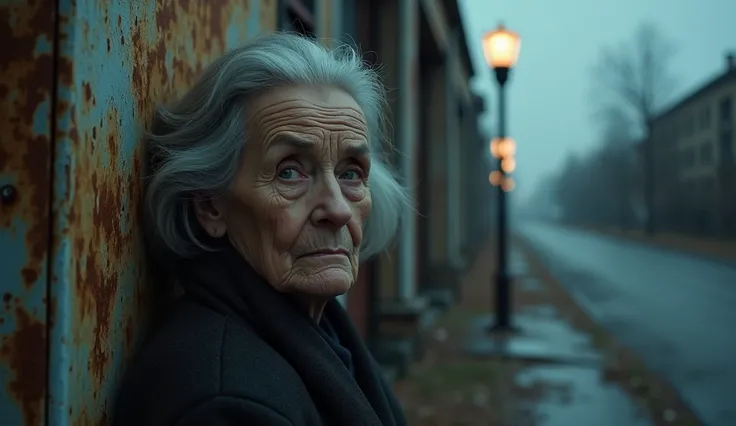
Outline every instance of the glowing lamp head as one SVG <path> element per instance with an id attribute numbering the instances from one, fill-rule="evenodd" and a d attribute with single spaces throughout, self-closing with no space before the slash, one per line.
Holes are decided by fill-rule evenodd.
<path id="1" fill-rule="evenodd" d="M 515 66 L 519 56 L 521 41 L 517 33 L 507 30 L 502 24 L 496 29 L 485 34 L 482 40 L 482 44 L 486 60 L 489 66 L 493 68 L 511 68 Z"/>

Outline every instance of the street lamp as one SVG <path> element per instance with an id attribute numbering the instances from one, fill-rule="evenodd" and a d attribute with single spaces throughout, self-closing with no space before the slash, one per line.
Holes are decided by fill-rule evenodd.
<path id="1" fill-rule="evenodd" d="M 497 268 L 495 276 L 496 290 L 496 322 L 493 329 L 499 331 L 507 331 L 512 329 L 511 318 L 511 302 L 510 279 L 508 271 L 507 222 L 506 192 L 513 190 L 513 181 L 505 176 L 515 168 L 511 146 L 506 135 L 505 86 L 511 69 L 516 64 L 520 49 L 520 38 L 518 34 L 508 30 L 501 24 L 496 30 L 489 32 L 483 37 L 482 44 L 487 63 L 494 71 L 499 90 L 498 99 L 498 134 L 495 152 L 493 142 L 491 146 L 492 153 L 498 160 L 498 183 L 497 252 Z"/>

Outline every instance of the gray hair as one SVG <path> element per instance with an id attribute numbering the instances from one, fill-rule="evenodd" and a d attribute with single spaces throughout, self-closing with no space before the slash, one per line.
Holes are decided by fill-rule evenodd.
<path id="1" fill-rule="evenodd" d="M 365 224 L 361 255 L 369 258 L 385 249 L 397 233 L 400 218 L 410 201 L 407 191 L 391 173 L 385 161 L 383 147 L 386 140 L 386 93 L 377 73 L 363 62 L 359 54 L 346 44 L 333 50 L 309 39 L 287 33 L 272 33 L 258 38 L 230 51 L 210 65 L 195 85 L 179 101 L 158 110 L 152 131 L 147 135 L 147 150 L 150 166 L 144 203 L 146 221 L 155 247 L 170 255 L 187 258 L 215 248 L 194 217 L 192 202 L 195 194 L 218 196 L 228 189 L 235 176 L 248 135 L 247 110 L 250 100 L 259 94 L 276 87 L 299 85 L 329 85 L 342 89 L 352 96 L 361 108 L 366 119 L 372 158 L 370 186 L 373 208 Z"/>

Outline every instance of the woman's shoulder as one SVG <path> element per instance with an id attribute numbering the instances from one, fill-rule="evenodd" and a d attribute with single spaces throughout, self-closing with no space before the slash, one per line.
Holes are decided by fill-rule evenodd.
<path id="1" fill-rule="evenodd" d="M 155 328 L 139 352 L 130 362 L 120 389 L 116 412 L 150 413 L 165 422 L 198 402 L 221 395 L 235 396 L 278 408 L 282 403 L 273 399 L 273 395 L 279 395 L 274 386 L 292 386 L 291 392 L 298 392 L 303 386 L 298 376 L 283 358 L 273 349 L 247 324 L 212 310 L 195 302 L 184 299 L 175 304 Z"/>

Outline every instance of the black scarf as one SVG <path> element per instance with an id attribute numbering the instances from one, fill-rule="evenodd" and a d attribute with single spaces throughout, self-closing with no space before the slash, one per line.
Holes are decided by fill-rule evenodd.
<path id="1" fill-rule="evenodd" d="M 406 424 L 397 401 L 380 376 L 380 371 L 341 305 L 334 298 L 328 302 L 323 313 L 339 338 L 341 345 L 351 352 L 354 372 L 350 372 L 321 335 L 317 324 L 305 314 L 284 294 L 280 293 L 267 284 L 235 250 L 230 247 L 217 252 L 204 254 L 193 261 L 187 262 L 180 271 L 180 284 L 189 295 L 219 311 L 242 320 L 249 325 L 295 369 L 306 386 L 325 423 L 331 425 L 397 426 Z"/>

